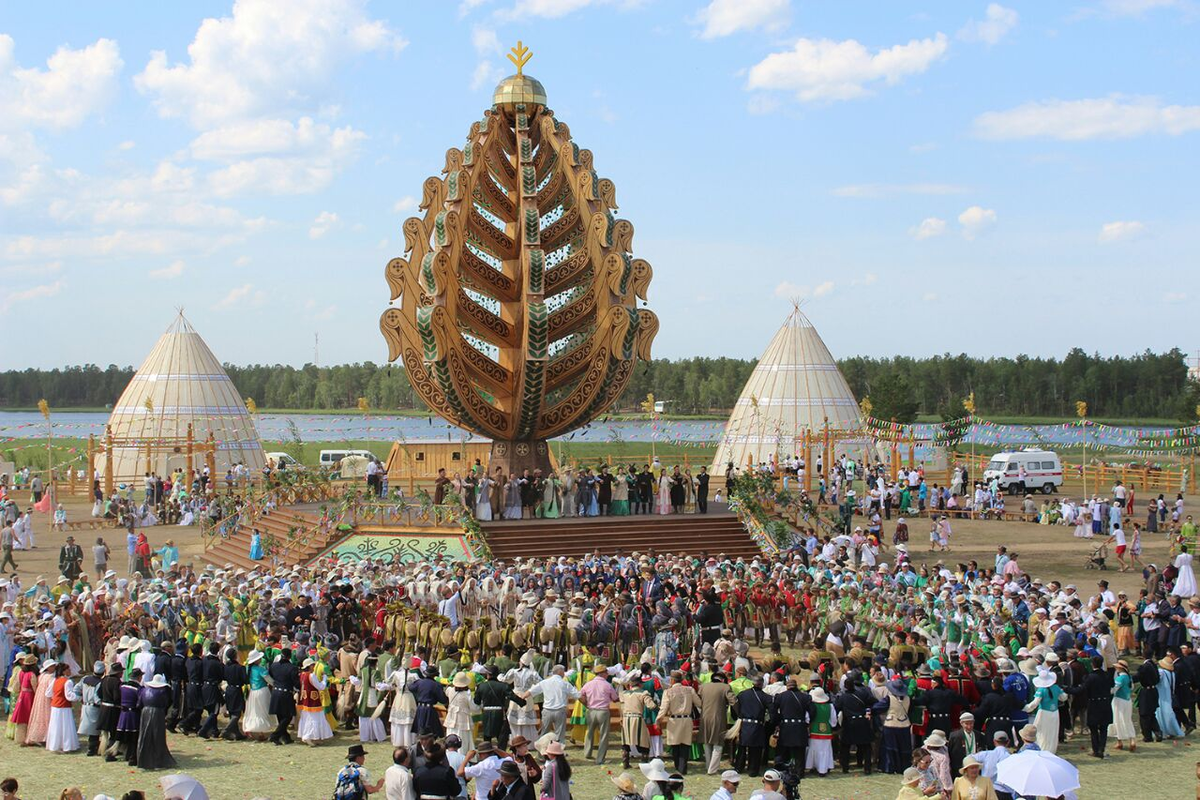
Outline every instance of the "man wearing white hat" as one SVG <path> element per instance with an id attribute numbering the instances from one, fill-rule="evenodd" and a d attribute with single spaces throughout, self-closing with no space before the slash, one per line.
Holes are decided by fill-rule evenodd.
<path id="1" fill-rule="evenodd" d="M 726 770 L 720 774 L 721 786 L 711 795 L 710 800 L 732 800 L 737 790 L 741 780 L 740 774 L 735 770 Z"/>

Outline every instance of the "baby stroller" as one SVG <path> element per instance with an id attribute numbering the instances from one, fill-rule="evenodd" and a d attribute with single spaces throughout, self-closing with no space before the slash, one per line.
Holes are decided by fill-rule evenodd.
<path id="1" fill-rule="evenodd" d="M 1100 545 L 1093 550 L 1085 565 L 1086 569 L 1107 570 L 1106 562 L 1107 550 L 1106 545 Z"/>

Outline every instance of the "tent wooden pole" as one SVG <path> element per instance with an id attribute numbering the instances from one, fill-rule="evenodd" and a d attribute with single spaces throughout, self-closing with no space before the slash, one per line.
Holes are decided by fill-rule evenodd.
<path id="1" fill-rule="evenodd" d="M 194 434 L 193 423 L 189 422 L 187 426 L 186 459 L 187 472 L 186 479 L 189 485 L 194 473 Z"/>
<path id="2" fill-rule="evenodd" d="M 113 471 L 114 467 L 113 446 L 113 437 L 111 425 L 106 425 L 105 462 L 105 479 L 104 488 L 106 497 L 111 497 L 114 491 L 114 480 Z"/>
<path id="3" fill-rule="evenodd" d="M 95 478 L 95 465 L 96 451 L 95 434 L 89 434 L 87 456 L 86 488 L 90 495 L 91 486 Z"/>

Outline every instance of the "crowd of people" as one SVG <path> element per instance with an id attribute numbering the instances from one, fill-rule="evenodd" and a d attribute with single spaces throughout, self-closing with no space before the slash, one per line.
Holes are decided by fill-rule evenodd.
<path id="1" fill-rule="evenodd" d="M 450 496 L 457 497 L 469 512 L 481 521 L 520 519 L 555 519 L 565 517 L 621 516 L 647 514 L 707 513 L 710 475 L 702 465 L 694 476 L 689 466 L 667 469 L 659 462 L 644 464 L 640 470 L 633 464 L 613 470 L 607 463 L 597 467 L 563 468 L 562 473 L 524 469 L 521 474 L 504 474 L 500 467 L 490 476 L 478 459 L 468 472 L 447 475 L 445 469 L 439 469 L 434 485 L 433 503 L 441 505 Z"/>
<path id="2" fill-rule="evenodd" d="M 82 547 L 64 544 L 57 581 L 0 579 L 0 653 L 9 738 L 17 744 L 123 761 L 142 770 L 170 767 L 173 736 L 319 745 L 343 730 L 357 731 L 360 743 L 391 742 L 396 777 L 408 771 L 410 790 L 371 780 L 352 749 L 345 771 L 346 792 L 390 791 L 397 797 L 458 797 L 503 785 L 502 796 L 523 796 L 522 783 L 546 796 L 545 774 L 569 774 L 566 752 L 605 765 L 612 747 L 625 770 L 637 762 L 654 784 L 645 798 L 680 796 L 689 770 L 698 768 L 736 787 L 743 775 L 766 781 L 765 790 L 788 794 L 805 776 L 880 771 L 900 776 L 903 790 L 952 798 L 964 779 L 975 797 L 1012 796 L 996 776 L 996 764 L 1020 747 L 1054 752 L 1067 737 L 1086 737 L 1094 756 L 1191 735 L 1200 691 L 1200 607 L 1189 565 L 1145 566 L 1144 587 L 1132 598 L 1100 581 L 1091 593 L 1033 576 L 1001 545 L 993 561 L 916 563 L 907 543 L 883 530 L 881 503 L 860 527 L 836 529 L 816 519 L 780 557 L 728 558 L 719 553 L 619 553 L 488 562 L 320 563 L 309 566 L 198 570 L 135 539 L 128 571 L 84 572 Z M 457 788 L 426 792 L 422 776 L 447 775 L 443 762 L 454 771 Z M 521 767 L 530 750 L 548 761 Z"/>

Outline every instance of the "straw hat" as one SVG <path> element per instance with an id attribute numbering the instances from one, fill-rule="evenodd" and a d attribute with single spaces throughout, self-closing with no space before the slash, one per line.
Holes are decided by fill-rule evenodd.
<path id="1" fill-rule="evenodd" d="M 927 747 L 944 747 L 948 743 L 944 733 L 939 730 L 934 730 L 925 738 L 924 745 Z"/>
<path id="2" fill-rule="evenodd" d="M 972 767 L 981 768 L 982 764 L 973 756 L 968 755 L 964 758 L 962 767 L 960 768 L 959 772 L 965 774 L 966 771 Z"/>
<path id="3" fill-rule="evenodd" d="M 823 688 L 818 686 L 811 690 L 810 695 L 813 701 L 817 703 L 825 703 L 829 702 L 829 698 Z"/>
<path id="4" fill-rule="evenodd" d="M 264 652 L 257 650 L 253 650 L 248 656 L 246 662 L 246 666 L 248 666 L 258 662 L 264 657 Z"/>
<path id="5" fill-rule="evenodd" d="M 669 777 L 665 771 L 665 764 L 662 758 L 654 758 L 647 762 L 638 765 L 640 770 L 648 780 L 665 780 Z M 660 774 L 663 777 L 655 777 Z"/>
<path id="6" fill-rule="evenodd" d="M 145 686 L 151 688 L 166 688 L 168 685 L 162 674 L 156 674 L 150 680 L 145 683 Z"/>
<path id="7" fill-rule="evenodd" d="M 553 741 L 545 746 L 544 753 L 545 756 L 556 756 L 565 754 L 565 750 L 562 744 L 557 741 Z"/>
<path id="8" fill-rule="evenodd" d="M 904 772 L 902 778 L 902 785 L 913 785 L 920 781 L 922 777 L 921 771 L 915 767 L 909 767 Z"/>
<path id="9" fill-rule="evenodd" d="M 1020 739 L 1026 742 L 1036 742 L 1037 730 L 1035 724 L 1027 724 L 1018 731 Z"/>
<path id="10" fill-rule="evenodd" d="M 620 792 L 626 794 L 640 794 L 632 776 L 627 773 L 623 773 L 618 776 L 611 779 Z"/>
<path id="11" fill-rule="evenodd" d="M 471 681 L 470 675 L 466 672 L 459 671 L 461 672 L 456 673 L 452 681 L 452 685 L 456 688 L 461 689 L 465 689 L 470 687 Z"/>

